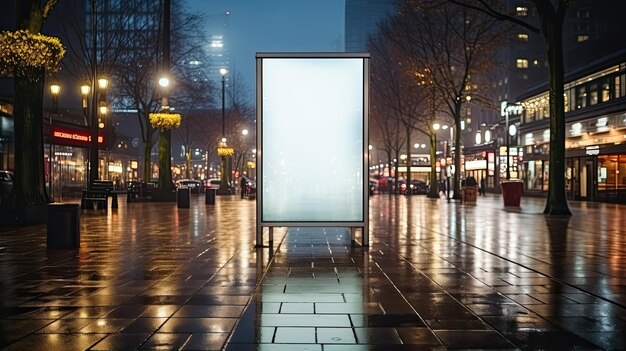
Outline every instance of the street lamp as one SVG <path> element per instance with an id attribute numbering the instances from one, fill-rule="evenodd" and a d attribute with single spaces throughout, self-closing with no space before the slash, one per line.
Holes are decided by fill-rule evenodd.
<path id="1" fill-rule="evenodd" d="M 220 68 L 219 72 L 222 78 L 221 82 L 222 92 L 221 101 L 222 105 L 221 138 L 221 142 L 218 147 L 218 154 L 221 159 L 221 182 L 220 187 L 218 190 L 218 194 L 223 195 L 230 195 L 231 193 L 230 183 L 228 180 L 230 176 L 229 157 L 232 156 L 233 150 L 227 146 L 225 134 L 225 77 L 228 72 L 227 68 Z"/>
<path id="2" fill-rule="evenodd" d="M 87 96 L 91 91 L 92 101 L 92 115 L 90 120 L 91 136 L 91 143 L 89 157 L 90 170 L 89 175 L 89 182 L 88 187 L 91 188 L 95 180 L 99 179 L 99 160 L 98 137 L 99 128 L 104 127 L 104 117 L 108 111 L 106 97 L 106 91 L 108 88 L 109 83 L 108 79 L 104 77 L 100 77 L 94 84 L 97 88 L 92 90 L 89 86 L 85 85 L 81 86 L 81 94 L 83 97 L 83 108 L 86 118 L 87 104 L 88 106 Z"/>
<path id="3" fill-rule="evenodd" d="M 50 197 L 54 203 L 53 186 L 53 169 L 52 165 L 53 161 L 52 130 L 53 116 L 54 115 L 50 114 L 49 119 L 49 140 L 48 175 L 48 180 Z M 60 91 L 61 87 L 55 78 L 50 86 L 50 90 L 52 98 L 52 103 L 55 117 L 58 118 L 59 113 L 58 108 L 58 98 Z"/>
<path id="4" fill-rule="evenodd" d="M 220 74 L 222 78 L 221 81 L 221 86 L 222 90 L 221 101 L 222 112 L 221 117 L 222 117 L 221 130 L 221 135 L 224 143 L 225 141 L 225 77 L 228 72 L 229 71 L 225 68 L 220 68 Z"/>

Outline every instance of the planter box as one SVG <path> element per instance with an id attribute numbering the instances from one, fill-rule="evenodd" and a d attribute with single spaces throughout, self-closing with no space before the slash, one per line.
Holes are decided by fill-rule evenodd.
<path id="1" fill-rule="evenodd" d="M 519 207 L 520 205 L 523 188 L 523 183 L 520 181 L 503 181 L 500 183 L 504 202 L 504 206 L 515 207 Z"/>
<path id="2" fill-rule="evenodd" d="M 462 201 L 465 202 L 476 202 L 477 194 L 477 187 L 475 186 L 466 186 L 462 188 Z"/>

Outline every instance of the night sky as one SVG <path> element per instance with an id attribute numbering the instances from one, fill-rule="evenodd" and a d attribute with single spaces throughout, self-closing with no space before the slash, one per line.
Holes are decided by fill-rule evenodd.
<path id="1" fill-rule="evenodd" d="M 344 51 L 344 10 L 345 2 L 340 0 L 187 0 L 188 8 L 202 11 L 208 15 L 230 11 L 230 44 L 231 61 L 235 70 L 243 74 L 250 89 L 254 91 L 255 69 L 255 52 L 315 52 Z"/>

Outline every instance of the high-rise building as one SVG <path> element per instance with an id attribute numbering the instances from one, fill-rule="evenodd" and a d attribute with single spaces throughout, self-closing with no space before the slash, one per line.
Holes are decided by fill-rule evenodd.
<path id="1" fill-rule="evenodd" d="M 375 34 L 378 30 L 378 23 L 394 13 L 395 6 L 393 5 L 392 0 L 346 0 L 345 5 L 345 52 L 367 52 L 367 45 L 370 34 Z"/>
<path id="2" fill-rule="evenodd" d="M 204 48 L 209 58 L 209 62 L 205 63 L 209 65 L 209 73 L 208 78 L 218 86 L 221 84 L 221 78 L 220 69 L 224 68 L 228 70 L 231 74 L 226 74 L 225 79 L 227 85 L 232 72 L 229 48 L 230 26 L 231 11 L 226 11 L 221 13 L 211 14 L 205 23 L 206 43 Z M 215 89 L 215 101 L 221 104 L 221 89 Z"/>

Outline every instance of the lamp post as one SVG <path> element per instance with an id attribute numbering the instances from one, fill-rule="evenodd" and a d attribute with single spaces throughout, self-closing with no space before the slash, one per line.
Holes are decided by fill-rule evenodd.
<path id="1" fill-rule="evenodd" d="M 440 129 L 444 130 L 449 129 L 450 131 L 450 136 L 449 140 L 444 140 L 445 144 L 444 157 L 442 160 L 444 160 L 442 168 L 445 167 L 446 171 L 446 196 L 448 203 L 450 200 L 450 177 L 452 173 L 451 166 L 448 161 L 451 156 L 451 148 L 453 137 L 453 128 L 445 124 L 441 125 L 438 123 L 434 123 L 432 128 L 436 131 Z"/>
<path id="2" fill-rule="evenodd" d="M 509 151 L 509 117 L 508 102 L 505 100 L 501 102 L 501 116 L 505 117 L 505 134 L 506 154 L 506 180 L 510 180 L 510 167 L 509 160 L 510 156 Z"/>
<path id="3" fill-rule="evenodd" d="M 221 137 L 223 142 L 227 142 L 225 140 L 225 77 L 228 72 L 229 71 L 225 68 L 220 68 L 221 80 L 221 93 L 222 91 L 221 98 Z"/>
<path id="4" fill-rule="evenodd" d="M 104 127 L 104 118 L 108 110 L 106 103 L 106 92 L 109 83 L 108 79 L 102 77 L 96 80 L 94 76 L 94 87 L 97 83 L 97 89 L 86 88 L 86 85 L 81 86 L 81 92 L 83 95 L 83 108 L 85 113 L 87 108 L 86 95 L 91 91 L 92 101 L 92 114 L 90 120 L 91 141 L 89 157 L 89 162 L 90 166 L 89 173 L 89 182 L 88 187 L 91 188 L 95 180 L 99 179 L 99 165 L 98 132 L 100 127 Z"/>
<path id="5" fill-rule="evenodd" d="M 53 175 L 52 173 L 53 169 L 52 165 L 53 161 L 52 130 L 53 117 L 50 113 L 49 122 L 49 146 L 48 169 L 48 173 L 49 195 L 53 203 L 54 202 L 53 187 Z M 58 96 L 60 92 L 60 87 L 59 83 L 55 79 L 50 86 L 50 88 L 52 99 L 52 103 L 55 117 L 58 118 L 59 113 L 58 108 Z"/>
<path id="6" fill-rule="evenodd" d="M 221 161 L 221 183 L 217 193 L 220 195 L 231 195 L 231 189 L 229 179 L 230 175 L 229 158 L 232 154 L 232 149 L 227 146 L 227 140 L 225 136 L 225 77 L 228 72 L 227 68 L 220 68 L 222 92 L 221 101 L 222 105 L 221 118 L 221 140 L 218 147 L 218 155 L 220 155 Z"/>

